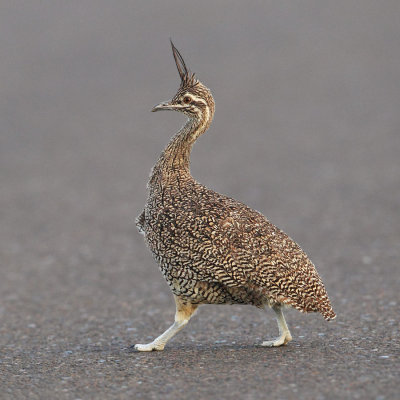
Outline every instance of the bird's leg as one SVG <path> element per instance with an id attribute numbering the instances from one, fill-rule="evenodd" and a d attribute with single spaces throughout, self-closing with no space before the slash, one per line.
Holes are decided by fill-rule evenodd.
<path id="1" fill-rule="evenodd" d="M 269 341 L 264 341 L 261 346 L 270 347 L 275 347 L 283 345 L 285 345 L 292 340 L 292 337 L 289 330 L 287 325 L 280 305 L 276 305 L 271 308 L 275 311 L 276 317 L 278 324 L 280 335 L 277 339 Z"/>
<path id="2" fill-rule="evenodd" d="M 150 343 L 146 344 L 137 344 L 133 347 L 139 351 L 151 351 L 156 350 L 160 351 L 163 350 L 167 342 L 186 325 L 189 321 L 191 317 L 196 310 L 198 306 L 194 304 L 188 303 L 176 296 L 174 296 L 176 304 L 176 308 L 175 321 L 166 331 Z"/>

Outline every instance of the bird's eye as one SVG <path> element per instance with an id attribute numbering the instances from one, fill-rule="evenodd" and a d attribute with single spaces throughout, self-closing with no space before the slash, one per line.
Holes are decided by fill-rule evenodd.
<path id="1" fill-rule="evenodd" d="M 183 101 L 185 104 L 189 104 L 192 100 L 191 97 L 187 96 L 186 95 L 183 99 Z"/>

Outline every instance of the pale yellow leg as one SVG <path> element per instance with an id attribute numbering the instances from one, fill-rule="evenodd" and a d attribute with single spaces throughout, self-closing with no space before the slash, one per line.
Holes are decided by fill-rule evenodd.
<path id="1" fill-rule="evenodd" d="M 150 343 L 146 344 L 137 344 L 133 347 L 139 351 L 151 351 L 156 350 L 160 351 L 163 350 L 167 342 L 186 325 L 189 321 L 191 317 L 196 310 L 198 306 L 193 304 L 184 302 L 180 297 L 174 296 L 175 300 L 176 306 L 175 322 L 162 334 Z"/>
<path id="2" fill-rule="evenodd" d="M 261 346 L 270 347 L 276 347 L 280 346 L 285 345 L 291 341 L 292 337 L 289 330 L 287 325 L 282 311 L 281 306 L 277 305 L 271 308 L 275 311 L 276 317 L 278 324 L 280 336 L 274 340 L 268 341 L 264 341 Z"/>

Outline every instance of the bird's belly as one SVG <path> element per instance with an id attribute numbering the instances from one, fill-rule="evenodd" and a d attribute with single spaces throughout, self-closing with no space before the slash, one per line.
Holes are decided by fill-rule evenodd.
<path id="1" fill-rule="evenodd" d="M 220 282 L 208 281 L 209 278 L 199 271 L 189 265 L 179 265 L 163 262 L 163 259 L 156 257 L 161 271 L 171 290 L 177 296 L 186 298 L 190 302 L 194 304 L 250 304 L 258 307 L 262 307 L 270 301 L 264 289 L 258 288 L 251 289 L 248 287 L 229 287 Z"/>

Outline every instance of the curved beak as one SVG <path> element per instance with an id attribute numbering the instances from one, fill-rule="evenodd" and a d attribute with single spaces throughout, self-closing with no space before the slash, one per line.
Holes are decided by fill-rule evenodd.
<path id="1" fill-rule="evenodd" d="M 152 108 L 151 112 L 154 112 L 162 110 L 173 110 L 174 108 L 172 104 L 168 101 L 164 102 L 163 102 L 157 105 Z"/>

